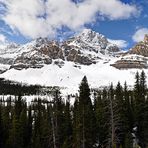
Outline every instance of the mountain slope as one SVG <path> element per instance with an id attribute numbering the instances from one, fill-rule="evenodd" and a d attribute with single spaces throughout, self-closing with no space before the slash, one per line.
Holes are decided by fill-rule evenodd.
<path id="1" fill-rule="evenodd" d="M 123 84 L 126 80 L 131 86 L 134 82 L 134 76 L 138 69 L 146 68 L 146 73 L 148 73 L 148 58 L 141 55 L 135 54 L 128 52 L 124 52 L 115 45 L 110 43 L 104 36 L 89 29 L 85 29 L 79 34 L 61 43 L 55 41 L 51 41 L 46 38 L 39 38 L 31 42 L 24 45 L 20 45 L 10 46 L 12 48 L 6 48 L 0 51 L 0 72 L 1 72 L 0 76 L 7 79 L 30 84 L 39 84 L 49 86 L 59 86 L 65 88 L 66 92 L 76 92 L 79 84 L 84 75 L 87 75 L 91 87 L 96 88 L 104 86 L 108 86 L 111 82 L 116 83 L 120 80 Z M 144 42 L 147 47 L 148 43 L 144 41 Z"/>
<path id="2" fill-rule="evenodd" d="M 133 68 L 140 69 L 147 69 L 148 67 L 148 35 L 145 35 L 144 40 L 138 43 L 131 49 L 120 58 L 113 64 L 110 66 L 114 66 L 115 68 L 122 69 L 129 69 Z"/>
<path id="3" fill-rule="evenodd" d="M 46 38 L 39 38 L 31 42 L 21 46 L 13 46 L 10 48 L 3 49 L 1 53 L 0 54 L 1 61 L 5 61 L 1 64 L 9 64 L 12 66 L 9 68 L 14 68 L 20 70 L 24 68 L 40 68 L 44 66 L 44 64 L 51 64 L 54 59 L 58 60 L 56 63 L 58 63 L 59 59 L 63 61 L 62 64 L 66 61 L 70 61 L 79 64 L 86 65 L 90 65 L 97 62 L 101 59 L 104 58 L 109 59 L 109 57 L 115 56 L 116 53 L 120 51 L 118 47 L 117 46 L 110 43 L 108 41 L 104 36 L 89 29 L 84 29 L 83 32 L 72 38 L 64 42 L 60 43 L 59 43 L 55 41 L 50 41 Z M 7 62 L 10 61 L 9 63 Z"/>
<path id="4" fill-rule="evenodd" d="M 49 65 L 45 65 L 45 66 L 39 69 L 27 68 L 29 69 L 24 69 L 20 71 L 13 69 L 8 70 L 8 71 L 0 75 L 0 77 L 3 77 L 7 79 L 30 84 L 39 84 L 49 86 L 59 86 L 63 88 L 66 92 L 74 93 L 78 90 L 79 84 L 82 78 L 86 75 L 92 88 L 97 88 L 105 86 L 108 86 L 112 81 L 115 85 L 118 81 L 121 81 L 122 85 L 126 80 L 131 86 L 134 82 L 134 76 L 137 71 L 137 69 L 129 70 L 119 70 L 115 68 L 110 66 L 110 62 L 106 64 L 105 65 L 103 60 L 101 62 L 87 66 L 88 65 L 81 65 L 77 66 L 72 62 L 66 62 L 63 66 L 62 68 L 53 63 Z"/>

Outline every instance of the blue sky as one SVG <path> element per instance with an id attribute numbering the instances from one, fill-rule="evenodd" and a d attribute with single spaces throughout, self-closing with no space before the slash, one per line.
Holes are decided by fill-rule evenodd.
<path id="1" fill-rule="evenodd" d="M 63 38 L 67 38 L 71 36 L 75 33 L 80 32 L 84 28 L 90 28 L 95 31 L 104 34 L 108 38 L 115 41 L 120 41 L 121 45 L 124 49 L 128 49 L 143 38 L 144 34 L 148 33 L 148 0 L 108 0 L 109 4 L 107 2 L 105 3 L 101 0 L 73 0 L 73 2 L 70 0 L 59 0 L 59 4 L 53 0 L 22 0 L 22 2 L 19 0 L 0 0 L 0 42 L 9 42 L 25 43 L 40 36 L 59 39 Z"/>

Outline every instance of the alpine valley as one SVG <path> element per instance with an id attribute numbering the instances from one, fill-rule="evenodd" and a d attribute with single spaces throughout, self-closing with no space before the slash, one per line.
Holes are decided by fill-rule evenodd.
<path id="1" fill-rule="evenodd" d="M 10 80 L 27 84 L 38 84 L 46 86 L 58 86 L 63 89 L 66 93 L 72 92 L 76 92 L 78 88 L 80 82 L 85 74 L 88 78 L 89 83 L 91 86 L 91 88 L 97 88 L 107 86 L 112 82 L 116 84 L 119 80 L 123 84 L 126 80 L 130 85 L 134 84 L 134 76 L 137 70 L 145 69 L 146 76 L 148 73 L 148 36 L 146 35 L 143 41 L 139 43 L 132 48 L 127 51 L 124 51 L 118 48 L 117 45 L 110 43 L 106 37 L 89 29 L 84 29 L 81 33 L 67 40 L 62 42 L 52 41 L 46 38 L 38 38 L 28 43 L 23 45 L 19 45 L 12 43 L 1 47 L 0 52 L 0 77 Z"/>

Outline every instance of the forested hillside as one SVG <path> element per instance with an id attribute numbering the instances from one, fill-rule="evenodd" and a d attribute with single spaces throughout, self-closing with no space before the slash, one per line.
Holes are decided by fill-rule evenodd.
<path id="1" fill-rule="evenodd" d="M 15 97 L 15 99 L 8 97 L 5 101 L 2 96 L 0 103 L 0 147 L 5 148 L 136 148 L 139 146 L 142 148 L 147 148 L 148 146 L 148 92 L 146 84 L 146 76 L 143 70 L 141 74 L 137 73 L 135 77 L 135 84 L 133 90 L 129 90 L 125 82 L 124 86 L 120 86 L 120 82 L 114 87 L 112 83 L 109 87 L 102 90 L 96 90 L 91 93 L 86 77 L 84 77 L 79 87 L 79 94 L 75 96 L 75 101 L 73 105 L 70 102 L 71 97 L 62 98 L 59 90 L 55 90 L 52 96 L 52 100 L 51 101 L 39 98 L 41 97 L 35 98 L 29 104 L 24 100 L 22 98 L 21 94 Z M 3 89 L 2 84 L 0 89 Z"/>

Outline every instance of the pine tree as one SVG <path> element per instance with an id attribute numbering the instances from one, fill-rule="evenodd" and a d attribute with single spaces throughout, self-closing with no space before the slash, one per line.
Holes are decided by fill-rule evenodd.
<path id="1" fill-rule="evenodd" d="M 79 100 L 78 107 L 79 112 L 76 116 L 80 117 L 79 130 L 81 131 L 77 131 L 80 133 L 80 147 L 85 148 L 92 148 L 96 142 L 95 127 L 95 117 L 93 107 L 90 96 L 90 91 L 86 76 L 82 79 L 82 81 L 79 88 Z"/>
<path id="2" fill-rule="evenodd" d="M 108 138 L 107 140 L 107 138 L 109 133 L 108 129 L 109 131 L 109 126 L 108 121 L 109 123 L 108 119 L 109 121 L 108 114 L 108 107 L 107 92 L 104 88 L 103 93 L 102 95 L 102 92 L 98 92 L 96 99 L 95 97 L 94 106 L 95 111 L 96 123 L 96 131 L 97 135 L 96 133 L 97 138 L 95 139 L 97 139 L 97 143 L 98 147 L 102 147 L 106 146 Z"/>
<path id="3" fill-rule="evenodd" d="M 9 134 L 11 126 L 11 122 L 10 111 L 9 106 L 4 106 L 6 105 L 2 106 L 2 108 L 1 112 L 2 110 L 1 115 L 2 120 L 3 134 L 3 142 L 6 148 L 7 146 L 8 148 L 8 144 Z"/>
<path id="4" fill-rule="evenodd" d="M 0 103 L 0 147 L 4 147 L 4 134 L 3 131 L 4 133 L 3 129 L 2 118 L 2 107 Z"/>
<path id="5" fill-rule="evenodd" d="M 133 148 L 133 144 L 132 133 L 131 135 L 133 126 L 134 123 L 134 120 L 133 113 L 131 105 L 130 96 L 128 91 L 126 82 L 125 81 L 124 88 L 124 93 L 123 91 L 124 95 L 124 114 L 125 120 L 124 118 L 125 122 L 124 120 L 125 124 L 125 134 L 124 147 L 126 148 L 128 145 L 128 148 Z"/>
<path id="6" fill-rule="evenodd" d="M 31 106 L 32 105 L 28 106 L 28 116 L 27 121 L 26 134 L 26 142 L 28 146 L 28 148 L 31 148 L 32 140 L 32 129 L 33 131 L 32 127 L 33 129 L 32 125 L 33 123 L 32 110 Z"/>
<path id="7" fill-rule="evenodd" d="M 66 104 L 64 108 L 64 143 L 62 147 L 63 148 L 71 148 L 72 146 L 72 119 L 71 114 L 70 103 L 70 99 L 68 98 L 66 102 Z"/>
<path id="8" fill-rule="evenodd" d="M 28 147 L 28 144 L 27 141 L 28 143 L 27 138 L 28 138 L 27 135 L 28 137 L 27 130 L 27 106 L 23 108 L 19 118 L 19 120 L 20 128 L 19 126 L 21 140 L 22 142 L 22 148 L 24 148 Z"/>
<path id="9" fill-rule="evenodd" d="M 115 96 L 116 94 L 115 103 L 115 109 L 114 107 L 115 112 L 115 116 L 116 116 L 114 120 L 115 120 L 115 133 L 116 137 L 115 141 L 118 148 L 121 144 L 123 147 L 124 142 L 126 126 L 125 121 L 126 121 L 124 103 L 123 97 L 123 93 L 122 86 L 121 86 L 119 81 L 116 87 Z"/>
<path id="10" fill-rule="evenodd" d="M 137 71 L 136 78 L 136 79 L 134 91 L 134 95 L 135 101 L 134 99 L 135 105 L 134 109 L 135 119 L 135 123 L 137 127 L 137 133 L 136 133 L 139 145 L 143 148 L 145 148 L 146 143 L 145 136 L 145 129 L 144 129 L 145 127 L 144 122 L 148 119 L 145 119 L 145 113 L 146 115 L 145 111 L 146 103 L 145 104 L 146 100 L 145 98 L 146 92 L 146 88 L 147 90 L 146 83 L 146 77 L 144 71 L 142 71 L 140 77 L 138 72 Z"/>
<path id="11" fill-rule="evenodd" d="M 79 101 L 77 96 L 75 99 L 73 110 L 73 147 L 72 145 L 73 148 L 77 147 L 81 147 L 81 139 L 80 141 L 81 137 L 81 126 L 80 122 L 81 124 L 80 120 L 81 122 L 80 115 Z"/>
<path id="12" fill-rule="evenodd" d="M 54 132 L 54 135 L 53 140 L 55 144 L 54 144 L 55 146 L 53 147 L 62 147 L 62 146 L 64 142 L 64 133 L 65 135 L 64 130 L 64 107 L 65 105 L 60 95 L 60 91 L 58 90 L 56 90 L 54 94 L 53 106 L 52 111 L 52 119 L 51 117 L 52 123 L 52 128 Z"/>
<path id="13" fill-rule="evenodd" d="M 148 121 L 145 117 L 146 113 L 147 115 L 146 103 L 146 99 L 145 99 L 147 87 L 146 84 L 146 76 L 143 70 L 140 75 L 140 96 L 139 96 L 140 98 L 138 100 L 138 104 L 137 108 L 138 112 L 137 111 L 138 115 L 137 117 L 138 129 L 138 135 L 141 147 L 146 147 L 146 142 L 148 137 L 147 136 L 146 128 L 148 123 Z"/>

